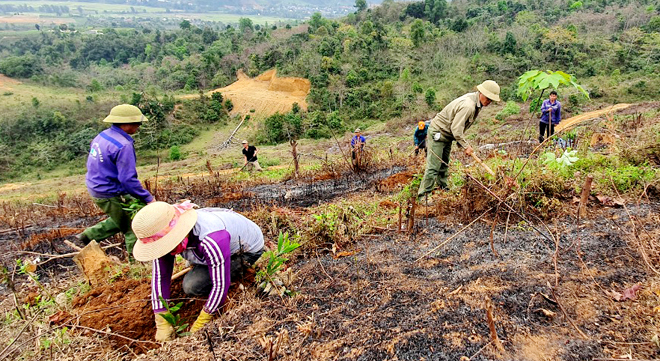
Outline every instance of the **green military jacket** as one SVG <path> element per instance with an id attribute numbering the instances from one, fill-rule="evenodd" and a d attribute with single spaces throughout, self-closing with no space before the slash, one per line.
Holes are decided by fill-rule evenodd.
<path id="1" fill-rule="evenodd" d="M 464 148 L 469 147 L 469 143 L 465 140 L 464 134 L 474 123 L 483 105 L 479 102 L 479 92 L 468 93 L 452 101 L 439 112 L 432 120 L 429 129 L 432 137 L 439 132 L 442 136 L 448 140 L 456 140 L 459 145 Z"/>

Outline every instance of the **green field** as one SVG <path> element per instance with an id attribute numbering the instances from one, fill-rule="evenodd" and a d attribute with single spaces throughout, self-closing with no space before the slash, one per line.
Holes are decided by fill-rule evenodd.
<path id="1" fill-rule="evenodd" d="M 80 14 L 78 8 L 82 9 L 84 16 L 112 18 L 116 15 L 120 15 L 123 17 L 154 18 L 165 19 L 184 19 L 221 22 L 226 23 L 238 23 L 240 18 L 250 18 L 255 24 L 276 23 L 280 21 L 286 21 L 290 19 L 267 16 L 239 15 L 219 12 L 213 12 L 197 13 L 174 11 L 168 11 L 164 8 L 156 7 L 136 6 L 117 4 L 91 3 L 85 2 L 43 1 L 10 1 L 0 0 L 0 5 L 12 5 L 17 6 L 24 5 L 31 6 L 36 9 L 40 6 L 44 5 L 59 6 L 68 6 L 70 10 L 70 14 L 63 14 L 57 18 L 79 18 Z M 36 12 L 32 13 L 26 13 L 23 15 L 32 15 L 39 16 L 54 17 L 54 13 L 43 13 Z M 0 23 L 8 22 L 6 16 L 0 16 Z"/>

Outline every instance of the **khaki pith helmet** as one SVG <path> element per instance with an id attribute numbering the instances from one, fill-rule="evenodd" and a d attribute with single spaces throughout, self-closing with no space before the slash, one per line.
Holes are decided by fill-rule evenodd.
<path id="1" fill-rule="evenodd" d="M 144 122 L 148 120 L 142 113 L 138 107 L 132 105 L 126 104 L 122 104 L 116 106 L 111 109 L 110 114 L 102 122 L 111 123 L 123 124 L 130 123 L 139 123 Z"/>
<path id="2" fill-rule="evenodd" d="M 500 92 L 500 87 L 495 81 L 489 80 L 484 81 L 484 82 L 477 86 L 477 89 L 485 96 L 489 99 L 493 101 L 501 101 L 499 96 Z"/>

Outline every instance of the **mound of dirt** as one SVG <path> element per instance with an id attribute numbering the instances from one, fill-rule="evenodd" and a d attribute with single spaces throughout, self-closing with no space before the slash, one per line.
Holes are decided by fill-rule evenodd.
<path id="1" fill-rule="evenodd" d="M 393 175 L 377 183 L 377 190 L 388 192 L 398 190 L 402 188 L 412 180 L 414 176 L 414 172 L 402 172 Z"/>
<path id="2" fill-rule="evenodd" d="M 129 338 L 125 339 L 118 336 L 110 336 L 109 341 L 116 347 L 127 345 L 136 353 L 142 353 L 160 346 L 154 342 L 135 343 L 129 340 L 154 341 L 155 326 L 153 313 L 150 302 L 150 280 L 146 279 L 138 280 L 132 278 L 115 282 L 109 285 L 97 288 L 84 295 L 77 298 L 73 301 L 74 311 L 79 317 L 79 324 L 83 326 L 113 333 Z M 172 301 L 184 303 L 179 313 L 184 321 L 191 324 L 202 308 L 206 300 L 200 299 L 192 299 L 183 293 L 181 280 L 172 283 Z"/>
<path id="3" fill-rule="evenodd" d="M 235 83 L 223 88 L 216 89 L 206 94 L 210 95 L 214 92 L 221 92 L 224 97 L 231 99 L 234 106 L 231 114 L 249 114 L 252 109 L 255 115 L 264 116 L 269 116 L 277 112 L 284 113 L 291 111 L 293 103 L 298 103 L 302 110 L 307 110 L 307 104 L 305 99 L 311 88 L 311 84 L 309 80 L 302 78 L 297 78 L 289 77 L 281 78 L 277 77 L 276 70 L 272 69 L 254 78 L 250 78 L 240 70 L 237 75 L 238 79 Z"/>

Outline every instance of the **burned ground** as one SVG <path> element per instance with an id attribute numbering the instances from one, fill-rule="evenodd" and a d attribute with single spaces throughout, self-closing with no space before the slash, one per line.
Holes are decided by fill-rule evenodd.
<path id="1" fill-rule="evenodd" d="M 208 328 L 210 341 L 171 343 L 142 357 L 146 359 L 158 359 L 166 355 L 182 360 L 192 353 L 201 359 L 212 358 L 208 343 L 212 342 L 216 359 L 260 359 L 274 353 L 281 360 L 319 359 L 358 360 L 457 360 L 464 356 L 474 360 L 508 359 L 513 360 L 588 360 L 599 357 L 621 357 L 630 349 L 637 357 L 651 359 L 660 356 L 658 349 L 650 340 L 658 330 L 652 307 L 658 303 L 658 278 L 650 272 L 626 240 L 629 234 L 625 227 L 628 217 L 624 209 L 605 209 L 579 227 L 570 219 L 559 220 L 554 231 L 560 236 L 556 271 L 554 264 L 555 246 L 523 225 L 507 230 L 500 226 L 495 228 L 495 256 L 489 245 L 490 227 L 475 225 L 427 258 L 417 260 L 463 226 L 430 220 L 427 228 L 413 239 L 396 233 L 358 240 L 359 250 L 354 256 L 335 258 L 330 254 L 301 258 L 291 266 L 297 271 L 296 296 L 289 298 L 261 298 L 246 294 L 236 302 L 242 305 L 226 312 Z M 506 351 L 501 353 L 492 346 L 485 311 L 488 303 L 493 305 L 496 327 Z M 635 301 L 616 302 L 606 292 L 623 290 L 635 284 L 643 285 Z M 658 212 L 658 204 L 631 208 L 633 217 L 644 217 Z M 586 335 L 583 339 L 576 327 Z"/>
<path id="2" fill-rule="evenodd" d="M 478 172 L 473 166 L 454 179 L 453 190 L 434 196 L 435 206 L 417 205 L 413 230 L 407 227 L 411 186 L 421 171 L 421 161 L 404 168 L 405 158 L 356 175 L 330 168 L 277 182 L 235 184 L 217 175 L 174 180 L 158 186 L 158 198 L 171 202 L 188 197 L 202 206 L 230 206 L 245 214 L 262 228 L 270 246 L 281 231 L 300 238 L 302 245 L 287 264 L 297 278 L 290 286 L 294 296 L 265 296 L 251 282 L 233 289 L 220 315 L 200 333 L 157 346 L 151 343 L 154 327 L 149 302 L 148 269 L 137 277 L 126 272 L 111 285 L 81 296 L 70 310 L 70 344 L 58 344 L 58 360 L 134 359 L 163 360 L 438 360 L 590 360 L 602 358 L 654 359 L 659 357 L 660 273 L 656 266 L 660 260 L 660 202 L 655 181 L 643 184 L 620 199 L 603 172 L 585 217 L 578 220 L 574 216 L 584 176 L 577 173 L 563 180 L 539 167 L 515 180 L 514 168 L 498 167 L 498 178 L 474 177 Z M 3 224 L 15 231 L 0 234 L 7 260 L 25 250 L 53 254 L 66 252 L 62 240 L 98 220 L 100 215 L 88 199 L 62 197 L 60 204 L 30 214 L 5 203 Z M 491 161 L 512 159 L 534 160 L 533 144 L 518 142 L 493 155 Z M 56 259 L 39 267 L 38 274 L 60 276 L 74 268 L 67 259 Z M 493 324 L 503 348 L 498 348 L 489 326 L 488 309 L 492 310 Z M 186 308 L 184 314 L 191 322 L 203 300 Z M 508 209 L 493 194 L 507 200 Z M 33 285 L 29 290 L 38 295 L 39 289 Z"/>

